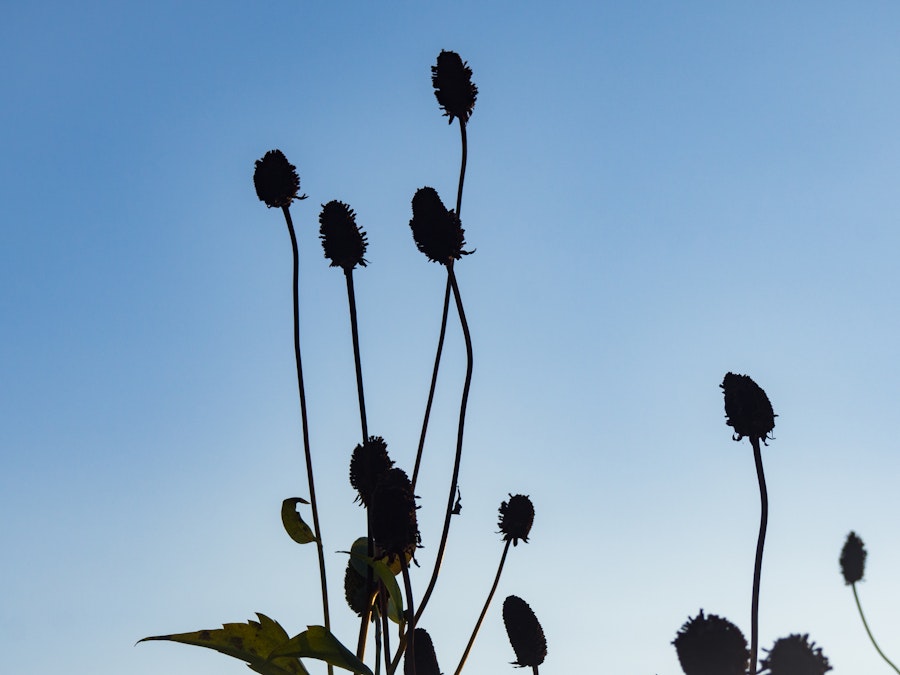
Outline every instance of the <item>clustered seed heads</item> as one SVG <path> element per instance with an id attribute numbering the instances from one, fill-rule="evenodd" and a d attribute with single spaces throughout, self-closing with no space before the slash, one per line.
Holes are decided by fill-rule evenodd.
<path id="1" fill-rule="evenodd" d="M 503 604 L 503 619 L 510 642 L 516 655 L 517 661 L 512 664 L 523 667 L 535 667 L 543 663 L 547 654 L 547 643 L 540 623 L 528 604 L 518 596 L 510 595 L 505 600 Z"/>
<path id="2" fill-rule="evenodd" d="M 465 245 L 464 232 L 458 217 L 453 210 L 447 210 L 436 191 L 430 187 L 424 187 L 417 190 L 412 201 L 413 218 L 409 222 L 417 248 L 433 262 L 437 262 L 445 265 L 470 253 L 462 249 Z"/>
<path id="3" fill-rule="evenodd" d="M 449 117 L 448 123 L 452 123 L 455 117 L 459 118 L 463 124 L 467 123 L 473 111 L 478 91 L 476 86 L 471 80 L 473 72 L 456 52 L 442 50 L 438 56 L 436 65 L 431 67 L 432 75 L 432 82 L 437 100 L 444 111 L 444 115 Z"/>
<path id="4" fill-rule="evenodd" d="M 413 659 L 415 667 L 413 672 L 417 675 L 441 675 L 432 640 L 429 634 L 426 630 L 417 627 L 414 631 L 415 654 Z M 406 657 L 408 660 L 408 651 Z"/>
<path id="5" fill-rule="evenodd" d="M 864 570 L 867 553 L 864 547 L 863 541 L 851 530 L 842 549 L 840 557 L 840 564 L 842 572 L 846 585 L 851 585 L 863 579 L 864 574 Z"/>
<path id="6" fill-rule="evenodd" d="M 673 642 L 675 646 L 684 675 L 745 675 L 749 664 L 749 651 L 746 640 L 739 628 L 726 619 L 715 615 L 705 616 L 702 608 L 698 616 L 690 619 L 683 625 Z"/>
<path id="7" fill-rule="evenodd" d="M 277 207 L 288 207 L 292 201 L 306 199 L 306 195 L 298 196 L 300 184 L 300 180 L 294 165 L 289 162 L 281 150 L 275 149 L 267 152 L 261 159 L 256 161 L 253 179 L 258 198 L 270 208 Z"/>
<path id="8" fill-rule="evenodd" d="M 727 424 L 734 429 L 734 440 L 738 441 L 745 437 L 762 439 L 764 443 L 766 438 L 771 433 L 775 425 L 773 408 L 764 391 L 748 375 L 738 375 L 730 372 L 725 375 L 722 385 L 724 395 Z"/>
<path id="9" fill-rule="evenodd" d="M 807 634 L 793 634 L 785 638 L 778 639 L 761 663 L 763 675 L 823 675 L 832 668 L 828 660 L 823 654 L 821 648 L 815 646 L 815 642 L 810 642 Z"/>
<path id="10" fill-rule="evenodd" d="M 363 507 L 368 507 L 371 502 L 376 486 L 383 475 L 393 467 L 394 463 L 390 458 L 387 451 L 387 444 L 381 436 L 371 436 L 362 444 L 358 444 L 352 453 L 350 465 L 350 484 L 358 493 L 355 501 L 359 501 Z"/>
<path id="11" fill-rule="evenodd" d="M 411 483 L 406 473 L 400 468 L 391 468 L 379 478 L 372 495 L 371 506 L 372 525 L 371 533 L 375 543 L 390 562 L 399 557 L 404 560 L 413 555 L 421 540 L 417 524 L 415 497 Z"/>
<path id="12" fill-rule="evenodd" d="M 521 494 L 514 495 L 510 494 L 510 499 L 501 503 L 499 510 L 500 517 L 499 526 L 504 541 L 511 541 L 515 547 L 520 539 L 526 543 L 528 542 L 528 535 L 532 526 L 535 513 L 533 505 L 529 497 Z"/>
<path id="13" fill-rule="evenodd" d="M 366 233 L 356 224 L 354 211 L 345 203 L 334 200 L 323 205 L 319 218 L 320 228 L 320 238 L 323 246 L 325 257 L 329 259 L 332 267 L 341 267 L 346 271 L 351 270 L 358 265 L 365 266 L 367 262 L 364 257 L 368 245 Z"/>

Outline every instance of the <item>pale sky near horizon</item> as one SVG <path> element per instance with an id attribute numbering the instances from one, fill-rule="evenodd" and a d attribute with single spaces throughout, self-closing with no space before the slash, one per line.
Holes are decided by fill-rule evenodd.
<path id="1" fill-rule="evenodd" d="M 325 261 L 318 239 L 319 206 L 335 198 L 350 204 L 369 237 L 368 266 L 355 273 L 370 433 L 384 436 L 398 465 L 411 470 L 430 373 L 445 276 L 415 249 L 408 226 L 412 194 L 428 184 L 452 204 L 459 167 L 459 131 L 440 116 L 429 70 L 441 48 L 458 51 L 471 67 L 480 93 L 468 128 L 469 161 L 461 216 L 471 254 L 456 267 L 475 345 L 475 368 L 460 481 L 463 509 L 453 525 L 443 573 L 426 619 L 443 673 L 454 671 L 501 557 L 496 508 L 511 492 L 531 495 L 537 514 L 529 543 L 512 549 L 491 610 L 464 673 L 514 672 L 499 607 L 510 593 L 528 600 L 543 625 L 550 649 L 541 673 L 595 672 L 676 675 L 681 672 L 671 642 L 682 623 L 701 609 L 730 618 L 750 638 L 750 592 L 760 504 L 750 445 L 732 442 L 718 385 L 728 370 L 748 374 L 766 390 L 778 416 L 773 440 L 763 449 L 770 503 L 760 614 L 762 648 L 791 633 L 810 633 L 840 675 L 889 673 L 869 643 L 837 560 L 848 531 L 860 534 L 870 552 L 860 595 L 874 634 L 889 657 L 900 660 L 900 547 L 896 413 L 900 399 L 900 228 L 900 7 L 891 2 L 846 3 L 453 3 L 175 2 L 23 2 L 5 8 L 0 26 L 0 148 L 0 540 L 0 630 L 4 673 L 242 674 L 245 665 L 213 652 L 171 643 L 134 644 L 144 636 L 217 627 L 266 613 L 293 634 L 322 621 L 314 550 L 289 541 L 278 518 L 282 498 L 307 495 L 291 341 L 289 240 L 281 214 L 260 204 L 251 185 L 254 161 L 276 146 L 297 166 L 306 199 L 292 208 L 300 242 L 304 365 L 335 632 L 349 645 L 357 627 L 343 600 L 343 554 L 365 525 L 347 478 L 349 455 L 359 438 L 344 276 Z M 427 582 L 447 494 L 465 352 L 457 323 L 451 321 L 422 481 L 418 594 Z"/>

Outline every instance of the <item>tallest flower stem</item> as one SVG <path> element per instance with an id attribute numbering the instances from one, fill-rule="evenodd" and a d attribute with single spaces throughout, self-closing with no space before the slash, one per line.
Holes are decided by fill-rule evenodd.
<path id="1" fill-rule="evenodd" d="M 761 502 L 761 517 L 755 558 L 751 610 L 751 650 L 750 673 L 756 673 L 757 666 L 759 635 L 758 622 L 759 596 L 763 551 L 767 526 L 768 514 L 768 501 L 766 485 L 762 461 L 759 437 L 754 436 L 749 438 L 753 447 L 755 464 L 758 478 Z"/>
<path id="2" fill-rule="evenodd" d="M 319 521 L 309 438 L 308 423 L 300 346 L 299 323 L 299 256 L 297 240 L 288 205 L 284 205 L 282 209 L 291 239 L 293 260 L 292 294 L 293 300 L 293 327 L 295 356 L 300 406 L 303 442 L 306 464 L 314 531 L 319 565 L 323 611 L 325 627 L 330 631 L 330 620 L 323 546 Z M 333 667 L 329 665 L 329 673 L 333 673 Z"/>

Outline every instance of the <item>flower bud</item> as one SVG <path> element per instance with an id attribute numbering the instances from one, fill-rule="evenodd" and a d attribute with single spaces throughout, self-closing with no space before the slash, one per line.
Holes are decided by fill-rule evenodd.
<path id="1" fill-rule="evenodd" d="M 851 531 L 842 549 L 840 557 L 840 563 L 842 572 L 846 585 L 851 585 L 863 578 L 864 574 L 865 561 L 867 554 L 862 541 L 855 533 Z"/>
<path id="2" fill-rule="evenodd" d="M 500 532 L 504 535 L 502 540 L 511 541 L 515 547 L 520 539 L 527 543 L 529 533 L 533 523 L 535 513 L 533 505 L 529 497 L 521 494 L 514 495 L 510 494 L 510 500 L 502 502 L 499 511 L 500 516 L 499 523 Z"/>
<path id="3" fill-rule="evenodd" d="M 751 378 L 745 375 L 737 375 L 730 372 L 725 375 L 723 382 L 720 386 L 723 390 L 727 425 L 734 428 L 734 440 L 738 441 L 745 437 L 762 439 L 763 443 L 773 429 L 775 415 L 771 404 L 763 389 L 758 386 Z"/>
<path id="4" fill-rule="evenodd" d="M 325 257 L 331 260 L 331 267 L 341 267 L 348 272 L 358 265 L 365 266 L 367 262 L 364 258 L 367 246 L 367 240 L 366 233 L 359 228 L 355 220 L 355 212 L 347 204 L 334 200 L 324 205 L 319 217 L 320 229 L 320 238 L 323 246 Z"/>
<path id="5" fill-rule="evenodd" d="M 673 642 L 676 649 L 681 667 L 685 675 L 745 675 L 749 664 L 749 652 L 746 640 L 740 630 L 728 620 L 715 615 L 704 616 L 702 608 L 698 616 L 690 619 L 682 626 Z"/>
<path id="6" fill-rule="evenodd" d="M 265 203 L 269 208 L 289 206 L 292 201 L 306 199 L 306 195 L 298 196 L 300 181 L 295 166 L 289 163 L 282 151 L 277 149 L 268 151 L 261 159 L 256 161 L 253 181 L 259 199 Z"/>
<path id="7" fill-rule="evenodd" d="M 823 675 L 832 668 L 828 660 L 822 653 L 821 648 L 815 646 L 814 642 L 808 642 L 808 635 L 793 634 L 786 638 L 778 639 L 761 663 L 763 675 Z"/>
<path id="8" fill-rule="evenodd" d="M 371 502 L 372 496 L 380 478 L 393 467 L 394 463 L 389 457 L 386 443 L 382 437 L 371 436 L 362 444 L 358 444 L 352 454 L 350 465 L 350 484 L 358 493 L 355 501 L 359 501 L 364 507 L 368 507 Z"/>
<path id="9" fill-rule="evenodd" d="M 547 645 L 543 630 L 536 616 L 527 603 L 517 596 L 509 595 L 503 603 L 503 619 L 510 642 L 516 655 L 517 661 L 512 664 L 523 667 L 535 667 L 543 663 L 547 654 Z"/>
<path id="10" fill-rule="evenodd" d="M 412 201 L 413 218 L 409 222 L 418 249 L 432 261 L 447 265 L 451 261 L 469 253 L 462 250 L 465 243 L 464 232 L 459 219 L 453 210 L 447 210 L 436 191 L 430 187 L 424 187 L 417 190 Z"/>
<path id="11" fill-rule="evenodd" d="M 390 562 L 400 556 L 413 555 L 420 542 L 420 536 L 417 525 L 415 497 L 411 483 L 406 473 L 398 468 L 392 468 L 382 474 L 373 492 L 371 503 L 371 532 L 373 540 Z"/>
<path id="12" fill-rule="evenodd" d="M 449 123 L 453 122 L 454 117 L 458 117 L 463 124 L 467 123 L 473 111 L 478 91 L 477 87 L 471 81 L 472 71 L 456 52 L 442 50 L 438 56 L 436 65 L 431 67 L 432 75 L 432 82 L 437 100 L 444 111 L 444 115 L 449 117 Z"/>

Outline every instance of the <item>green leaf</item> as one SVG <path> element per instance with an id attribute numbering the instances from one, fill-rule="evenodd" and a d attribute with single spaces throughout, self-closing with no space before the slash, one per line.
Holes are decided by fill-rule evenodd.
<path id="1" fill-rule="evenodd" d="M 382 583 L 388 591 L 390 601 L 392 601 L 395 608 L 399 609 L 398 616 L 403 617 L 403 597 L 399 586 L 394 574 L 389 566 L 382 559 L 376 560 L 355 551 L 345 552 L 350 554 L 351 558 L 359 561 L 371 567 L 377 577 Z"/>
<path id="2" fill-rule="evenodd" d="M 273 651 L 270 656 L 274 658 L 279 657 L 308 657 L 322 660 L 334 666 L 364 675 L 373 675 L 371 670 L 349 650 L 329 631 L 323 626 L 308 626 L 307 630 L 294 637 Z"/>
<path id="3" fill-rule="evenodd" d="M 259 622 L 251 620 L 246 623 L 236 623 L 224 624 L 223 628 L 185 633 L 147 637 L 138 642 L 162 640 L 209 648 L 246 662 L 255 671 L 264 675 L 310 675 L 298 658 L 285 657 L 271 658 L 274 649 L 288 642 L 288 635 L 279 623 L 258 612 Z"/>
<path id="4" fill-rule="evenodd" d="M 281 512 L 282 521 L 285 529 L 291 539 L 300 544 L 306 544 L 317 540 L 311 528 L 305 523 L 297 512 L 296 507 L 298 503 L 310 504 L 308 501 L 302 498 L 288 498 L 283 501 Z"/>

